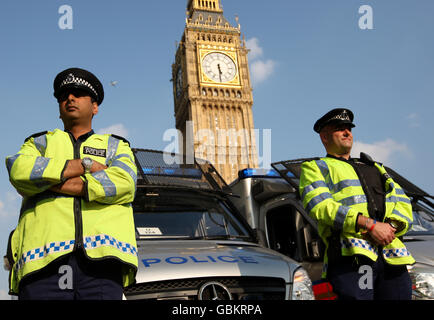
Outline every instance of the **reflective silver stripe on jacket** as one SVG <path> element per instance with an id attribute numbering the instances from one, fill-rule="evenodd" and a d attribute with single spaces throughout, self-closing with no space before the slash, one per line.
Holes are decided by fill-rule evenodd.
<path id="1" fill-rule="evenodd" d="M 350 206 L 367 202 L 367 197 L 364 195 L 355 195 L 336 201 L 346 206 Z"/>
<path id="2" fill-rule="evenodd" d="M 317 160 L 315 161 L 322 174 L 324 178 L 325 182 L 330 190 L 334 189 L 333 188 L 333 181 L 331 180 L 329 167 L 328 167 L 327 163 L 323 160 Z"/>
<path id="3" fill-rule="evenodd" d="M 133 169 L 132 169 L 126 164 L 119 160 L 114 160 L 111 166 L 112 167 L 117 167 L 122 169 L 128 173 L 131 177 L 133 179 L 135 186 L 137 182 L 137 176 Z"/>
<path id="4" fill-rule="evenodd" d="M 36 159 L 30 175 L 30 181 L 34 182 L 35 185 L 40 188 L 50 185 L 50 183 L 46 181 L 43 181 L 43 174 L 48 165 L 51 159 L 42 157 L 37 157 Z"/>
<path id="5" fill-rule="evenodd" d="M 403 189 L 399 188 L 395 188 L 396 194 L 399 195 L 406 195 Z"/>
<path id="6" fill-rule="evenodd" d="M 9 174 L 9 176 L 14 163 L 21 154 L 17 154 L 13 156 L 7 158 L 6 163 L 7 169 Z"/>
<path id="7" fill-rule="evenodd" d="M 106 165 L 109 166 L 110 166 L 114 159 L 119 145 L 120 140 L 111 136 L 110 136 L 108 140 L 107 154 L 106 161 Z"/>
<path id="8" fill-rule="evenodd" d="M 316 196 L 310 200 L 311 201 L 307 204 L 306 208 L 308 211 L 309 212 L 317 205 L 322 202 L 328 199 L 332 199 L 332 195 L 328 192 L 325 192 L 321 194 Z"/>
<path id="9" fill-rule="evenodd" d="M 112 197 L 116 196 L 117 193 L 115 184 L 111 181 L 106 172 L 104 170 L 92 174 L 92 175 L 102 186 L 104 190 L 106 198 L 107 197 Z"/>
<path id="10" fill-rule="evenodd" d="M 392 203 L 400 202 L 404 202 L 410 204 L 411 204 L 411 202 L 408 198 L 404 197 L 394 196 L 386 196 L 386 203 L 389 202 L 394 202 Z"/>
<path id="11" fill-rule="evenodd" d="M 360 181 L 355 179 L 354 180 L 350 179 L 346 180 L 344 180 L 336 184 L 329 184 L 327 185 L 324 181 L 320 180 L 312 183 L 304 188 L 302 196 L 302 199 L 310 192 L 316 189 L 321 187 L 325 187 L 329 189 L 332 193 L 337 193 L 348 187 L 361 187 Z M 331 190 L 330 188 L 331 185 Z"/>
<path id="12" fill-rule="evenodd" d="M 47 139 L 45 133 L 44 135 L 34 138 L 34 142 L 35 146 L 43 157 L 45 154 L 46 149 L 47 145 Z"/>
<path id="13" fill-rule="evenodd" d="M 342 230 L 343 228 L 346 217 L 349 211 L 349 208 L 344 206 L 340 206 L 337 211 L 334 222 L 334 228 L 338 230 Z"/>
<path id="14" fill-rule="evenodd" d="M 316 190 L 315 189 L 323 187 L 328 188 L 324 181 L 320 180 L 320 181 L 313 182 L 313 183 L 305 187 L 302 194 L 302 199 L 304 199 L 306 195 L 312 191 Z"/>
<path id="15" fill-rule="evenodd" d="M 361 187 L 361 184 L 359 180 L 357 179 L 346 179 L 348 180 L 344 180 L 336 184 L 334 184 L 331 190 L 333 193 L 337 193 L 348 187 Z"/>

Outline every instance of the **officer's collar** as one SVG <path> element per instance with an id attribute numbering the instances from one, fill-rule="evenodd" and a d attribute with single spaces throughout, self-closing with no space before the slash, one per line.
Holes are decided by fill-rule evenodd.
<path id="1" fill-rule="evenodd" d="M 337 157 L 333 155 L 329 154 L 327 154 L 326 157 L 328 157 L 343 161 L 347 162 L 354 161 L 352 157 L 351 159 L 351 155 L 350 158 L 348 160 L 342 157 Z"/>
<path id="2" fill-rule="evenodd" d="M 74 140 L 75 141 L 84 141 L 88 139 L 88 138 L 94 134 L 94 130 L 93 129 L 87 133 L 82 135 L 76 140 L 74 136 L 70 131 L 65 129 L 64 131 L 68 133 Z"/>

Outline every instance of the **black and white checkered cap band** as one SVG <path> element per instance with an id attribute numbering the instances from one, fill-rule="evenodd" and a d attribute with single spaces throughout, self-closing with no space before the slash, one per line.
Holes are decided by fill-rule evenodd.
<path id="1" fill-rule="evenodd" d="M 88 88 L 94 93 L 96 97 L 98 97 L 98 93 L 97 92 L 89 82 L 81 78 L 76 77 L 71 73 L 70 73 L 65 80 L 64 79 L 60 85 L 60 89 L 61 88 L 66 85 L 72 84 L 76 84 L 80 86 L 84 86 Z"/>

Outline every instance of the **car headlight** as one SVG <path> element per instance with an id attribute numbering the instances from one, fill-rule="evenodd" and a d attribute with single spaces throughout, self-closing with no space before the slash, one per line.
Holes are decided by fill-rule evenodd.
<path id="1" fill-rule="evenodd" d="M 294 274 L 293 282 L 292 295 L 292 300 L 315 300 L 314 294 L 312 288 L 312 283 L 307 273 L 303 268 L 298 268 Z"/>
<path id="2" fill-rule="evenodd" d="M 416 299 L 434 299 L 434 271 L 424 269 L 420 269 L 416 267 L 409 267 L 409 271 L 412 282 L 413 292 L 413 297 Z"/>

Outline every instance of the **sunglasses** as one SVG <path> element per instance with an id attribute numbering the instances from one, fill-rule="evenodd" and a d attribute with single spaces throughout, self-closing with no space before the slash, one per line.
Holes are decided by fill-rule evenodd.
<path id="1" fill-rule="evenodd" d="M 86 96 L 90 96 L 89 92 L 82 89 L 72 88 L 70 89 L 66 89 L 59 94 L 57 98 L 57 101 L 60 102 L 67 100 L 70 94 L 77 98 Z"/>

